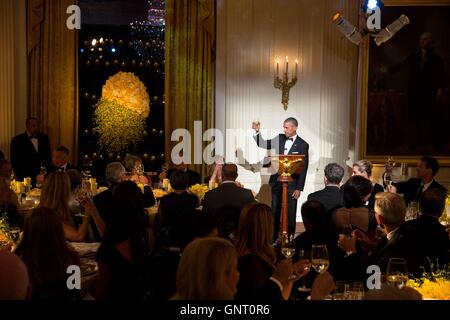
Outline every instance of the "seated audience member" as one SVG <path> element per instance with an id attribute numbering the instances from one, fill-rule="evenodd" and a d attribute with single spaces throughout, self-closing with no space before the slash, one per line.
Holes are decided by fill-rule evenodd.
<path id="1" fill-rule="evenodd" d="M 450 238 L 444 226 L 440 224 L 439 219 L 445 210 L 445 203 L 447 195 L 445 192 L 439 189 L 431 188 L 422 193 L 419 204 L 421 212 L 421 215 L 416 219 L 405 222 L 401 230 L 404 237 L 409 239 L 408 241 L 411 245 L 412 251 L 408 258 L 408 271 L 416 277 L 420 277 L 424 271 L 429 272 L 436 271 L 437 268 L 443 268 L 450 263 L 449 255 L 450 245 Z"/>
<path id="2" fill-rule="evenodd" d="M 439 163 L 435 158 L 431 157 L 422 157 L 418 164 L 417 169 L 418 178 L 411 178 L 404 182 L 393 183 L 391 186 L 387 186 L 387 191 L 395 193 L 403 194 L 403 198 L 404 198 L 407 206 L 412 201 L 418 202 L 423 192 L 430 188 L 436 188 L 441 190 L 447 192 L 446 188 L 434 180 L 435 175 L 436 175 L 440 168 Z"/>
<path id="3" fill-rule="evenodd" d="M 372 183 L 367 179 L 361 176 L 352 176 L 343 187 L 344 200 L 345 208 L 337 209 L 333 214 L 333 222 L 337 230 L 343 231 L 341 229 L 351 226 L 352 229 L 356 228 L 366 233 L 375 231 L 377 225 L 375 219 L 373 212 L 370 212 L 369 209 L 364 206 L 371 194 L 372 188 Z"/>
<path id="4" fill-rule="evenodd" d="M 405 235 L 403 227 L 405 220 L 406 207 L 403 198 L 396 194 L 383 192 L 376 195 L 375 208 L 375 213 L 378 224 L 384 229 L 386 236 L 382 238 L 378 245 L 368 257 L 364 253 L 360 251 L 357 242 L 362 241 L 367 241 L 367 237 L 363 233 L 356 231 L 352 233 L 351 237 L 344 235 L 339 235 L 338 247 L 347 254 L 344 264 L 341 267 L 346 270 L 351 275 L 360 281 L 368 277 L 365 272 L 368 265 L 378 265 L 383 274 L 386 272 L 389 259 L 395 257 L 404 259 L 408 261 L 414 250 L 410 241 Z"/>
<path id="5" fill-rule="evenodd" d="M 98 251 L 97 255 L 98 267 L 99 271 L 95 297 L 99 299 L 122 300 L 136 300 L 141 298 L 144 294 L 145 289 L 141 280 L 145 257 L 149 254 L 147 229 L 148 223 L 148 216 L 142 202 L 141 192 L 139 188 L 134 182 L 128 181 L 124 181 L 115 186 L 112 197 L 112 210 L 106 223 L 106 229 L 103 241 Z"/>
<path id="6" fill-rule="evenodd" d="M 55 210 L 45 207 L 39 207 L 32 211 L 25 221 L 23 237 L 15 253 L 24 261 L 27 268 L 32 290 L 32 299 L 39 300 L 72 300 L 81 298 L 79 290 L 70 290 L 67 286 L 67 268 L 71 265 L 80 265 L 78 254 L 74 251 L 66 241 L 59 214 Z"/>
<path id="7" fill-rule="evenodd" d="M 94 203 L 102 218 L 106 222 L 108 219 L 109 213 L 113 211 L 112 202 L 112 197 L 113 191 L 118 184 L 126 180 L 126 171 L 124 166 L 119 162 L 111 162 L 106 167 L 105 174 L 109 185 L 108 189 L 94 196 L 93 199 Z M 142 201 L 145 208 L 151 207 L 155 204 L 155 200 L 153 192 L 149 186 L 144 186 L 144 193 L 141 192 Z"/>
<path id="8" fill-rule="evenodd" d="M 82 181 L 81 173 L 75 169 L 70 169 L 66 172 L 70 179 L 71 190 L 71 194 L 69 204 L 69 208 L 78 229 L 82 224 L 82 219 L 79 215 L 84 215 L 85 211 L 86 211 L 85 206 L 87 205 L 91 206 L 94 204 L 92 202 L 86 203 L 88 202 L 81 203 L 77 197 L 77 188 L 81 185 Z M 96 223 L 92 220 L 90 220 L 86 242 L 101 242 L 102 235 L 104 231 L 105 227 L 103 220 L 99 220 L 96 222 L 101 224 L 98 229 Z M 91 210 L 95 210 L 95 208 L 91 208 Z"/>
<path id="9" fill-rule="evenodd" d="M 143 184 L 144 186 L 150 184 L 150 180 L 149 179 L 145 174 L 144 166 L 140 157 L 129 154 L 126 155 L 124 162 L 125 167 L 130 173 L 129 181 L 130 180 L 134 182 Z M 139 171 L 142 170 L 142 172 Z"/>
<path id="10" fill-rule="evenodd" d="M 206 193 L 203 202 L 203 210 L 208 213 L 216 215 L 223 207 L 234 207 L 240 210 L 248 203 L 255 202 L 255 198 L 250 190 L 237 186 L 235 182 L 238 175 L 238 170 L 236 164 L 225 164 L 222 168 L 222 182 L 219 187 Z"/>
<path id="11" fill-rule="evenodd" d="M 184 215 L 187 219 L 183 222 L 185 227 L 181 236 L 182 243 L 180 247 L 166 247 L 154 254 L 151 260 L 151 265 L 149 268 L 151 271 L 151 277 L 149 287 L 151 288 L 149 298 L 151 300 L 167 300 L 175 294 L 176 290 L 176 274 L 181 254 L 185 247 L 194 240 L 207 237 L 218 237 L 217 220 L 213 215 L 201 213 L 201 210 L 195 210 Z"/>
<path id="12" fill-rule="evenodd" d="M 304 224 L 305 231 L 295 238 L 296 246 L 296 251 L 303 250 L 310 250 L 313 244 L 328 244 L 331 239 L 330 234 L 330 226 L 328 223 L 324 206 L 318 201 L 314 200 L 309 200 L 302 204 L 301 210 L 302 220 Z"/>
<path id="13" fill-rule="evenodd" d="M 0 217 L 2 213 L 6 213 L 7 220 L 8 224 L 12 227 L 17 227 L 22 229 L 23 225 L 23 216 L 18 213 L 19 205 L 18 198 L 15 192 L 10 189 L 10 183 L 9 178 L 1 177 L 0 175 Z"/>
<path id="14" fill-rule="evenodd" d="M 103 222 L 95 207 L 89 199 L 84 199 L 82 204 L 86 209 L 81 225 L 77 228 L 69 208 L 69 203 L 71 195 L 70 186 L 70 179 L 67 173 L 63 172 L 53 172 L 47 176 L 43 186 L 39 206 L 52 208 L 57 212 L 60 218 L 66 239 L 70 241 L 84 241 L 88 232 L 89 222 L 91 215 L 100 231 L 101 228 L 102 230 Z"/>
<path id="15" fill-rule="evenodd" d="M 324 172 L 324 180 L 325 188 L 310 194 L 308 197 L 308 200 L 317 200 L 323 205 L 329 221 L 331 221 L 331 217 L 333 210 L 344 206 L 344 200 L 343 193 L 340 188 L 340 184 L 344 175 L 344 170 L 341 166 L 336 163 L 330 163 L 325 167 Z"/>
<path id="16" fill-rule="evenodd" d="M 361 160 L 353 164 L 353 171 L 352 176 L 358 175 L 363 177 L 369 180 L 371 180 L 372 170 L 373 166 L 371 162 L 366 160 Z M 372 191 L 368 200 L 367 204 L 366 204 L 369 209 L 369 210 L 373 211 L 374 209 L 375 195 L 380 192 L 384 192 L 384 189 L 380 184 L 372 182 Z"/>
<path id="17" fill-rule="evenodd" d="M 76 167 L 69 163 L 68 160 L 69 154 L 69 150 L 64 146 L 58 146 L 52 153 L 51 165 L 47 168 L 47 175 L 53 172 L 58 171 L 66 172 L 71 169 L 76 169 Z M 45 177 L 44 175 L 40 174 L 36 178 L 38 183 L 43 184 Z"/>
<path id="18" fill-rule="evenodd" d="M 0 301 L 5 300 L 24 300 L 29 298 L 29 294 L 30 286 L 27 268 L 21 259 L 16 255 L 6 250 L 0 250 Z"/>
<path id="19" fill-rule="evenodd" d="M 189 188 L 193 185 L 201 183 L 201 178 L 199 173 L 190 169 L 189 169 L 187 165 L 182 157 L 177 157 L 174 161 L 174 168 L 170 169 L 165 172 L 164 171 L 159 175 L 160 183 L 161 181 L 162 183 L 165 178 L 171 179 L 170 178 L 173 172 L 179 171 L 187 173 L 188 177 L 187 187 Z"/>
<path id="20" fill-rule="evenodd" d="M 176 292 L 173 299 L 180 300 L 232 300 L 236 292 L 236 286 L 239 280 L 239 276 L 236 250 L 230 242 L 224 239 L 216 238 L 205 238 L 192 241 L 185 249 L 181 257 L 176 276 Z"/>
<path id="21" fill-rule="evenodd" d="M 301 268 L 300 264 L 293 265 L 291 259 L 283 259 L 277 266 L 277 257 L 274 249 L 272 245 L 273 221 L 273 214 L 271 208 L 264 204 L 255 203 L 246 205 L 241 212 L 238 235 L 237 249 L 238 255 L 238 270 L 241 275 L 237 288 L 236 299 L 241 300 L 255 299 L 256 298 L 274 300 L 288 299 L 294 282 L 288 278 Z"/>
<path id="22" fill-rule="evenodd" d="M 11 164 L 8 160 L 4 159 L 3 159 L 1 160 L 0 161 L 0 177 L 4 177 L 10 179 L 12 176 L 13 171 L 12 170 Z"/>
<path id="23" fill-rule="evenodd" d="M 161 230 L 164 228 L 169 231 L 170 245 L 180 246 L 178 237 L 184 228 L 180 221 L 185 213 L 196 209 L 199 203 L 198 197 L 187 192 L 186 189 L 188 185 L 188 176 L 185 172 L 179 171 L 172 172 L 170 179 L 170 183 L 174 191 L 171 193 L 161 198 L 159 209 Z"/>

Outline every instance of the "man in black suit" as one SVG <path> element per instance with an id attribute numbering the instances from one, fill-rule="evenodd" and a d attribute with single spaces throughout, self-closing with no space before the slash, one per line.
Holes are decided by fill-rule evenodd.
<path id="1" fill-rule="evenodd" d="M 16 175 L 17 179 L 22 180 L 26 177 L 31 177 L 33 186 L 36 182 L 36 178 L 40 171 L 40 168 L 49 166 L 51 162 L 50 157 L 51 150 L 48 136 L 39 132 L 39 124 L 38 119 L 31 117 L 26 120 L 26 132 L 23 133 L 14 137 L 11 142 L 10 149 L 11 162 Z"/>
<path id="2" fill-rule="evenodd" d="M 39 174 L 37 177 L 37 182 L 41 184 L 43 184 L 45 177 L 46 176 L 51 173 L 57 171 L 66 172 L 71 169 L 77 169 L 77 168 L 68 162 L 69 152 L 69 150 L 64 146 L 58 146 L 52 153 L 52 161 L 51 165 L 47 168 L 47 172 L 45 176 L 43 174 Z"/>
<path id="3" fill-rule="evenodd" d="M 238 175 L 236 164 L 225 164 L 222 168 L 222 184 L 217 188 L 207 192 L 203 200 L 203 210 L 208 213 L 215 215 L 224 207 L 235 207 L 241 210 L 246 204 L 256 201 L 251 191 L 251 190 L 240 187 L 236 185 L 235 181 Z"/>
<path id="4" fill-rule="evenodd" d="M 339 164 L 335 163 L 327 164 L 324 170 L 324 180 L 325 188 L 310 194 L 308 197 L 308 200 L 316 200 L 320 202 L 324 206 L 327 217 L 331 220 L 332 209 L 333 210 L 344 206 L 344 200 L 343 193 L 340 188 L 340 184 L 344 175 L 344 170 Z"/>
<path id="5" fill-rule="evenodd" d="M 303 191 L 309 162 L 308 156 L 309 144 L 297 135 L 298 121 L 294 118 L 288 118 L 283 123 L 284 134 L 280 134 L 274 138 L 267 141 L 262 138 L 260 132 L 260 124 L 253 122 L 252 127 L 256 133 L 254 137 L 258 146 L 267 150 L 276 149 L 277 154 L 286 155 L 305 155 L 303 171 L 300 175 L 296 174 L 292 175 L 293 181 L 288 186 L 288 233 L 294 235 L 296 227 L 296 223 L 297 201 Z M 274 212 L 274 237 L 277 238 L 279 230 L 281 211 L 282 186 L 278 179 L 279 175 L 276 173 L 270 177 L 269 183 L 272 188 L 272 209 Z"/>
<path id="6" fill-rule="evenodd" d="M 408 261 L 412 255 L 414 251 L 411 240 L 402 230 L 405 221 L 406 207 L 405 203 L 401 196 L 396 194 L 383 192 L 376 195 L 375 208 L 375 214 L 378 224 L 383 228 L 385 235 L 381 239 L 373 252 L 367 258 L 361 249 L 361 244 L 371 242 L 366 235 L 359 231 L 353 232 L 351 238 L 344 234 L 339 235 L 338 247 L 347 254 L 345 260 L 339 260 L 336 264 L 335 277 L 338 280 L 355 281 L 363 281 L 367 276 L 366 271 L 367 265 L 376 265 L 380 267 L 381 272 L 385 274 L 391 257 L 402 258 Z"/>
<path id="7" fill-rule="evenodd" d="M 423 268 L 428 272 L 435 271 L 438 266 L 441 268 L 450 262 L 449 258 L 450 242 L 449 236 L 445 228 L 439 221 L 439 220 L 445 209 L 445 204 L 447 195 L 443 190 L 431 188 L 422 193 L 419 204 L 421 211 L 421 216 L 413 220 L 407 221 L 402 228 L 402 232 L 410 239 L 411 247 L 413 251 L 408 260 L 408 271 L 416 276 L 422 276 Z M 432 269 L 434 264 L 434 270 Z"/>
<path id="8" fill-rule="evenodd" d="M 390 186 L 387 187 L 387 191 L 395 193 L 402 193 L 405 201 L 407 205 L 412 201 L 418 202 L 423 192 L 430 188 L 436 188 L 441 190 L 447 192 L 446 188 L 434 180 L 434 177 L 437 173 L 440 167 L 438 162 L 435 158 L 426 156 L 421 158 L 417 168 L 417 173 L 419 178 L 411 178 L 405 182 L 394 183 Z"/>
<path id="9" fill-rule="evenodd" d="M 112 206 L 112 201 L 114 189 L 116 185 L 126 180 L 126 170 L 124 166 L 119 162 L 113 162 L 108 164 L 105 171 L 105 175 L 109 185 L 108 189 L 98 194 L 93 197 L 93 201 L 100 215 L 106 223 L 113 209 Z M 152 207 L 155 203 L 155 199 L 153 193 L 149 185 L 144 185 L 144 192 L 142 196 L 142 200 L 145 208 Z"/>

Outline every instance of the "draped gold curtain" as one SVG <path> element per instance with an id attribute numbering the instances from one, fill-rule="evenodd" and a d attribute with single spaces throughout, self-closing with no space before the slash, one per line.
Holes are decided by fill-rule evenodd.
<path id="1" fill-rule="evenodd" d="M 68 16 L 66 12 L 67 7 L 78 3 L 74 0 L 27 0 L 28 46 L 29 76 L 29 115 L 39 118 L 41 122 L 41 130 L 49 135 L 52 148 L 62 144 L 70 149 L 72 162 L 76 162 L 77 148 L 77 112 L 78 108 L 77 87 L 77 31 L 67 29 L 66 22 Z"/>
<path id="2" fill-rule="evenodd" d="M 171 142 L 171 136 L 174 129 L 185 128 L 191 133 L 192 149 L 194 142 L 194 121 L 202 121 L 203 132 L 212 126 L 214 56 L 215 46 L 215 0 L 166 0 L 166 32 L 165 39 L 166 48 L 165 69 L 165 94 L 166 98 L 165 111 L 165 122 L 166 144 L 165 151 L 166 157 L 170 157 L 172 147 L 178 142 Z M 190 167 L 204 175 L 206 170 L 205 165 L 197 164 Z M 193 150 L 191 162 L 195 161 Z"/>

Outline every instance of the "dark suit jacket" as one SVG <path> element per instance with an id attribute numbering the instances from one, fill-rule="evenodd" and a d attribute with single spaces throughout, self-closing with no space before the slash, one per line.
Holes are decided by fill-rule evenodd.
<path id="1" fill-rule="evenodd" d="M 291 155 L 305 155 L 303 170 L 301 174 L 293 174 L 292 177 L 296 182 L 296 190 L 303 191 L 309 162 L 309 144 L 297 135 L 297 139 L 294 142 L 288 154 Z M 261 134 L 257 134 L 254 138 L 256 141 L 258 146 L 268 150 L 273 148 L 277 149 L 278 154 L 283 155 L 284 153 L 285 143 L 287 139 L 284 134 L 280 134 L 276 137 L 271 140 L 265 141 L 261 136 Z M 277 183 L 278 174 L 273 174 L 270 178 L 269 184 L 273 185 Z"/>
<path id="2" fill-rule="evenodd" d="M 21 180 L 26 177 L 31 177 L 34 185 L 37 176 L 39 174 L 41 166 L 49 166 L 51 162 L 51 150 L 48 136 L 41 133 L 38 134 L 38 148 L 39 152 L 36 151 L 27 133 L 25 132 L 16 136 L 12 139 L 10 147 L 11 163 L 19 180 Z"/>
<path id="3" fill-rule="evenodd" d="M 102 219 L 106 222 L 112 211 L 112 207 L 113 203 L 112 201 L 114 185 L 106 190 L 94 196 L 93 199 L 95 205 Z M 152 191 L 150 187 L 146 186 L 142 195 L 142 200 L 145 208 L 152 207 L 155 203 L 155 199 Z"/>
<path id="4" fill-rule="evenodd" d="M 237 186 L 233 183 L 223 183 L 217 188 L 210 191 L 205 194 L 203 201 L 203 211 L 212 214 L 216 214 L 221 209 L 225 207 L 232 206 L 241 209 L 247 204 L 255 201 L 254 197 L 252 193 L 249 189 L 242 188 Z"/>
<path id="5" fill-rule="evenodd" d="M 187 169 L 186 173 L 188 174 L 189 178 L 189 182 L 188 187 L 190 187 L 193 185 L 201 183 L 201 179 L 200 174 L 195 171 L 188 169 Z M 166 176 L 169 180 L 171 175 L 171 174 L 177 169 L 173 168 L 168 170 L 167 169 Z"/>
<path id="6" fill-rule="evenodd" d="M 316 200 L 320 202 L 324 207 L 328 217 L 331 221 L 331 217 L 333 210 L 345 206 L 344 202 L 343 193 L 339 187 L 331 186 L 326 186 L 324 189 L 317 191 L 308 195 L 308 200 Z"/>
<path id="7" fill-rule="evenodd" d="M 59 168 L 58 169 L 55 165 L 51 164 L 47 169 L 47 174 L 49 174 L 58 170 Z M 69 163 L 67 163 L 66 170 L 63 172 L 67 172 L 67 171 L 72 169 L 76 169 L 78 168 L 73 165 Z"/>
<path id="8" fill-rule="evenodd" d="M 394 183 L 393 184 L 397 189 L 397 193 L 402 193 L 405 201 L 407 205 L 411 202 L 413 201 L 417 201 L 416 197 L 420 197 L 419 190 L 422 183 L 422 180 L 419 178 L 410 178 L 410 179 L 404 182 Z M 434 180 L 433 181 L 429 188 L 435 188 L 448 192 L 446 188 Z"/>

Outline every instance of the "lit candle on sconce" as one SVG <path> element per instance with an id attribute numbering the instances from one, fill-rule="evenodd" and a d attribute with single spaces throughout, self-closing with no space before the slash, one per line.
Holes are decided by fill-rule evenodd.
<path id="1" fill-rule="evenodd" d="M 277 78 L 279 75 L 279 62 L 280 61 L 276 60 L 276 72 Z"/>
<path id="2" fill-rule="evenodd" d="M 288 73 L 288 56 L 286 56 L 286 71 L 285 71 L 287 75 Z"/>
<path id="3" fill-rule="evenodd" d="M 295 69 L 295 77 L 297 77 L 298 65 L 298 60 L 294 61 L 296 62 Z"/>

